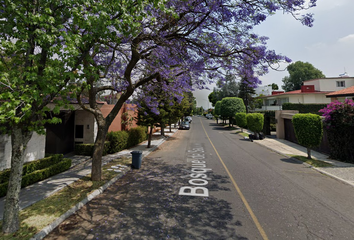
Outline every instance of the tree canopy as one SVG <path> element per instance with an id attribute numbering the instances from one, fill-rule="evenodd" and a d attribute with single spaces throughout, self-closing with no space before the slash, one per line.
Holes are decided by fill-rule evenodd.
<path id="1" fill-rule="evenodd" d="M 301 89 L 302 83 L 307 80 L 315 79 L 320 78 L 324 78 L 325 76 L 321 71 L 316 68 L 311 64 L 307 62 L 306 63 L 299 61 L 295 62 L 288 65 L 287 69 L 289 73 L 289 76 L 284 77 L 282 80 L 284 84 L 282 87 L 286 92 Z"/>

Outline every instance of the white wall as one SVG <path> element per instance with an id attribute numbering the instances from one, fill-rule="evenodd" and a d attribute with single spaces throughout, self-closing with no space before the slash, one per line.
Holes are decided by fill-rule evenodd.
<path id="1" fill-rule="evenodd" d="M 97 128 L 95 125 L 95 120 L 93 114 L 83 110 L 78 110 L 76 111 L 75 112 L 75 132 L 76 130 L 76 125 L 83 125 L 83 138 L 76 138 L 76 135 L 75 138 L 75 142 L 90 143 L 94 143 L 95 139 L 95 132 L 97 132 Z"/>
<path id="2" fill-rule="evenodd" d="M 40 135 L 36 133 L 33 133 L 33 135 L 28 144 L 25 153 L 26 157 L 25 158 L 25 162 L 28 162 L 44 158 L 45 154 L 45 135 Z M 11 136 L 7 135 L 1 135 L 0 138 L 0 171 L 11 167 L 11 158 L 12 154 L 11 141 Z"/>
<path id="3" fill-rule="evenodd" d="M 315 90 L 326 91 L 338 91 L 349 87 L 354 86 L 354 78 L 350 77 L 350 78 L 343 77 L 341 78 L 335 78 L 319 79 L 320 84 L 320 88 Z M 345 87 L 337 87 L 337 81 L 345 81 Z M 310 81 L 305 85 L 312 85 L 314 84 L 310 84 L 314 81 Z"/>

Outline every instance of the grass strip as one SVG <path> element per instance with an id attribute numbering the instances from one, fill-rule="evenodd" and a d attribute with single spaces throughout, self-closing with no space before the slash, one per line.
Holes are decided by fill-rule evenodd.
<path id="1" fill-rule="evenodd" d="M 245 132 L 240 131 L 236 131 L 238 132 L 235 132 L 235 134 L 239 134 L 243 136 L 244 137 L 249 137 L 249 134 Z"/>
<path id="2" fill-rule="evenodd" d="M 319 160 L 315 159 L 309 159 L 306 157 L 298 155 L 291 155 L 291 157 L 295 158 L 301 161 L 311 165 L 314 167 L 332 167 L 333 165 L 329 163 Z"/>
<path id="3" fill-rule="evenodd" d="M 28 240 L 41 230 L 85 198 L 91 193 L 121 173 L 107 170 L 113 166 L 118 164 L 130 167 L 131 162 L 131 158 L 119 158 L 111 161 L 102 168 L 102 181 L 90 181 L 90 174 L 76 181 L 54 194 L 24 209 L 20 213 L 20 228 L 17 232 L 10 234 L 5 234 L 0 231 L 0 240 Z M 0 221 L 0 228 L 2 228 L 2 221 Z"/>

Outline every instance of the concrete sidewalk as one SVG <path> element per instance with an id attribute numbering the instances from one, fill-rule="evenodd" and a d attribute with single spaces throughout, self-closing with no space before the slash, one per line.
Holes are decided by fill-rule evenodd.
<path id="1" fill-rule="evenodd" d="M 21 189 L 20 194 L 20 200 L 19 204 L 21 210 L 51 195 L 81 178 L 91 173 L 91 158 L 87 156 L 81 156 L 73 155 L 71 156 L 65 156 L 72 159 L 72 164 L 71 168 L 67 171 L 61 173 L 37 183 L 31 185 L 27 187 Z M 147 156 L 147 155 L 153 151 L 167 139 L 168 137 L 173 135 L 177 130 L 176 128 L 172 128 L 172 133 L 167 128 L 165 131 L 165 137 L 160 135 L 160 132 L 156 132 L 151 143 L 151 148 L 147 148 L 147 141 L 144 142 L 132 148 L 124 150 L 120 152 L 113 154 L 107 155 L 102 157 L 102 165 L 106 164 L 112 160 L 121 157 L 131 157 L 131 151 L 142 151 L 143 157 Z M 2 220 L 3 216 L 5 197 L 1 197 L 0 200 L 0 220 Z M 124 175 L 128 168 L 122 173 L 120 177 Z"/>
<path id="2" fill-rule="evenodd" d="M 354 186 L 354 164 L 337 161 L 329 158 L 329 156 L 315 151 L 311 150 L 311 154 L 312 158 L 323 161 L 327 162 L 333 165 L 333 167 L 320 168 L 318 167 L 311 167 L 322 173 L 344 182 L 353 186 Z M 286 156 L 295 155 L 307 156 L 307 149 L 304 147 L 292 142 L 286 140 L 274 138 L 266 138 L 262 140 L 254 140 L 254 143 L 261 145 L 278 153 Z"/>

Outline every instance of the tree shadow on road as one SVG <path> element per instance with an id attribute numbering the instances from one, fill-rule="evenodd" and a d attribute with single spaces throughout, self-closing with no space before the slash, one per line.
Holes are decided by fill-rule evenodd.
<path id="1" fill-rule="evenodd" d="M 179 187 L 188 185 L 189 178 L 180 177 L 186 175 L 185 165 L 179 164 L 175 165 L 167 164 L 159 159 L 145 158 L 141 169 L 130 171 L 116 183 L 74 215 L 61 224 L 47 239 L 248 239 L 237 234 L 237 228 L 242 227 L 242 221 L 234 218 L 231 212 L 231 207 L 229 202 L 212 196 L 208 197 L 195 197 L 178 195 Z M 229 183 L 228 177 L 214 174 L 209 176 L 212 180 L 212 185 L 208 185 L 209 191 L 231 191 L 222 184 Z"/>
<path id="2" fill-rule="evenodd" d="M 280 160 L 287 163 L 297 164 L 301 164 L 304 163 L 294 158 L 283 158 L 281 159 Z"/>

